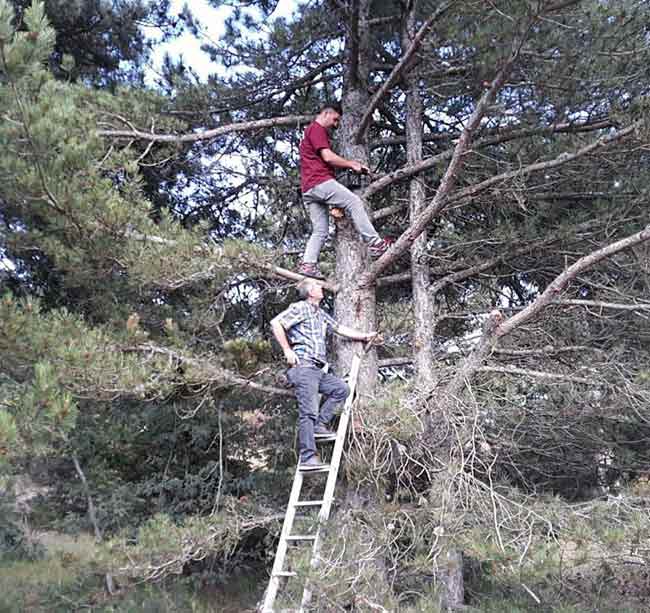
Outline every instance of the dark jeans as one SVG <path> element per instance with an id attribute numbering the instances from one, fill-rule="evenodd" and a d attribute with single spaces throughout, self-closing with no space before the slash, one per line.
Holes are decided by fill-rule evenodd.
<path id="1" fill-rule="evenodd" d="M 343 380 L 330 373 L 326 373 L 317 367 L 297 366 L 288 370 L 287 377 L 295 390 L 299 411 L 299 444 L 300 460 L 305 461 L 317 454 L 314 436 L 314 428 L 317 423 L 325 425 L 333 418 L 335 408 L 344 402 L 349 394 L 349 387 Z M 319 415 L 318 398 L 319 393 L 325 397 L 325 401 L 322 406 Z"/>

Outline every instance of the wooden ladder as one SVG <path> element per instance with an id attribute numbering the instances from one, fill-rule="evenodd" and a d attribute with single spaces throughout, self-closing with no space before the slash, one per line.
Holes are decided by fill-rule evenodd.
<path id="1" fill-rule="evenodd" d="M 283 578 L 295 577 L 297 573 L 285 570 L 284 565 L 289 544 L 297 542 L 312 542 L 312 553 L 310 567 L 315 568 L 318 564 L 321 545 L 321 529 L 328 519 L 334 497 L 335 488 L 352 406 L 355 399 L 355 393 L 361 359 L 358 355 L 354 355 L 352 362 L 348 380 L 350 391 L 341 414 L 330 463 L 317 470 L 301 471 L 297 466 L 272 571 L 263 602 L 259 609 L 260 613 L 273 613 L 275 601 Z M 296 510 L 302 507 L 320 507 L 316 532 L 310 535 L 293 535 L 292 531 Z M 304 477 L 314 473 L 323 473 L 328 472 L 323 498 L 319 500 L 299 501 Z M 308 581 L 304 587 L 299 613 L 306 613 L 312 594 Z"/>

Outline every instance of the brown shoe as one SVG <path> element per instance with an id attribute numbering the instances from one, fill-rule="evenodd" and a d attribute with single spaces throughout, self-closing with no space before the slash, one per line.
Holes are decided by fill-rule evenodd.
<path id="1" fill-rule="evenodd" d="M 311 263 L 303 262 L 298 269 L 298 273 L 308 277 L 320 279 L 324 279 L 324 277 L 316 263 Z"/>

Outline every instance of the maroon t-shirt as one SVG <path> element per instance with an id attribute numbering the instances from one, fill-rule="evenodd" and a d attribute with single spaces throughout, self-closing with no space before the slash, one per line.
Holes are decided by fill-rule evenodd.
<path id="1" fill-rule="evenodd" d="M 331 148 L 328 135 L 326 129 L 314 120 L 305 130 L 304 135 L 299 147 L 300 155 L 301 187 L 302 193 L 305 193 L 317 185 L 331 179 L 335 178 L 334 168 L 327 164 L 322 158 L 320 154 L 321 149 Z"/>

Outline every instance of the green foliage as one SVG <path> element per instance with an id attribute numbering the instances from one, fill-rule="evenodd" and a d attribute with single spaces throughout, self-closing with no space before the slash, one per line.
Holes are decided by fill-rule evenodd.
<path id="1" fill-rule="evenodd" d="M 5 461 L 5 460 L 10 448 L 12 448 L 16 441 L 17 435 L 17 428 L 15 418 L 4 408 L 0 410 L 0 463 Z"/>
<path id="2" fill-rule="evenodd" d="M 227 341 L 224 343 L 223 348 L 228 357 L 226 364 L 230 363 L 238 370 L 244 372 L 251 372 L 261 365 L 270 361 L 271 353 L 271 344 L 268 340 L 260 339 L 250 341 L 240 338 Z"/>
<path id="3" fill-rule="evenodd" d="M 203 560 L 207 556 L 218 559 L 225 568 L 231 563 L 244 536 L 251 531 L 262 527 L 269 522 L 250 520 L 246 522 L 246 509 L 235 499 L 226 499 L 224 511 L 205 517 L 193 516 L 179 522 L 174 521 L 166 514 L 157 514 L 141 526 L 134 538 L 129 533 L 114 538 L 107 542 L 103 548 L 105 563 L 111 566 L 114 574 L 139 579 L 159 579 L 170 575 L 181 574 L 190 562 Z"/>
<path id="4" fill-rule="evenodd" d="M 61 389 L 54 366 L 48 362 L 35 362 L 34 367 L 34 376 L 31 384 L 25 387 L 19 397 L 14 399 L 10 403 L 19 419 L 22 425 L 21 432 L 22 442 L 38 454 L 44 451 L 58 437 L 63 435 L 73 427 L 76 419 L 77 409 L 70 393 Z"/>
<path id="5" fill-rule="evenodd" d="M 50 25 L 45 15 L 44 4 L 38 0 L 34 0 L 30 8 L 25 11 L 23 21 L 26 31 L 15 32 L 13 6 L 6 0 L 0 0 L 0 75 L 12 83 L 16 83 L 20 78 L 32 72 L 38 71 L 51 52 L 55 37 L 55 31 Z"/>

